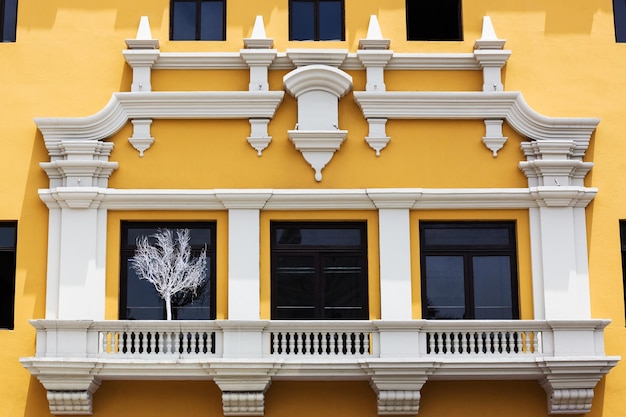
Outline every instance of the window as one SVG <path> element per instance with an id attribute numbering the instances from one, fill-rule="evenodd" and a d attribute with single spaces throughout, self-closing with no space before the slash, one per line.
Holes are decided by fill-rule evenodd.
<path id="1" fill-rule="evenodd" d="M 626 42 L 626 0 L 613 0 L 614 21 L 616 42 L 621 43 Z"/>
<path id="2" fill-rule="evenodd" d="M 0 222 L 0 328 L 5 329 L 14 329 L 14 310 L 15 288 L 16 254 L 17 222 Z"/>
<path id="3" fill-rule="evenodd" d="M 298 222 L 271 222 L 271 240 L 272 286 L 271 291 L 272 319 L 368 319 L 366 223 Z"/>
<path id="4" fill-rule="evenodd" d="M 170 40 L 214 40 L 221 41 L 226 39 L 225 23 L 226 21 L 226 0 L 171 0 Z"/>
<path id="5" fill-rule="evenodd" d="M 135 253 L 137 239 L 142 236 L 151 236 L 161 229 L 189 229 L 192 255 L 198 256 L 202 249 L 206 247 L 207 264 L 207 274 L 203 285 L 194 294 L 190 292 L 173 297 L 172 302 L 172 318 L 180 320 L 203 320 L 215 318 L 215 236 L 216 226 L 214 222 L 122 222 L 121 227 L 120 301 L 119 310 L 119 318 L 133 320 L 160 320 L 166 318 L 165 302 L 161 298 L 151 283 L 139 279 L 133 270 L 129 261 Z"/>
<path id="6" fill-rule="evenodd" d="M 16 40 L 17 7 L 17 0 L 0 0 L 0 15 L 2 18 L 0 21 L 0 30 L 1 36 L 0 40 L 3 42 L 15 42 Z"/>
<path id="7" fill-rule="evenodd" d="M 517 288 L 517 271 L 515 226 L 513 222 L 420 222 L 422 309 L 424 319 L 519 319 Z"/>
<path id="8" fill-rule="evenodd" d="M 621 247 L 622 265 L 622 269 L 624 289 L 624 300 L 626 306 L 626 220 L 620 220 L 620 231 Z"/>
<path id="9" fill-rule="evenodd" d="M 289 24 L 290 40 L 299 41 L 319 41 L 344 40 L 344 0 L 290 0 L 289 5 Z"/>
<path id="10" fill-rule="evenodd" d="M 463 40 L 462 23 L 462 13 L 461 0 L 406 0 L 407 40 L 416 41 L 458 41 Z"/>

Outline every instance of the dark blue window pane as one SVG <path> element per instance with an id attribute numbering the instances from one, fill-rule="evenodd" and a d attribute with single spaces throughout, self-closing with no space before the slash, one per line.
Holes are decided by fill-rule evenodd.
<path id="1" fill-rule="evenodd" d="M 622 43 L 626 41 L 626 0 L 613 0 L 614 21 L 616 42 Z"/>
<path id="2" fill-rule="evenodd" d="M 343 40 L 342 15 L 342 1 L 321 1 L 319 4 L 319 40 Z"/>
<path id="3" fill-rule="evenodd" d="M 276 243 L 285 244 L 316 246 L 320 245 L 337 246 L 357 246 L 361 245 L 361 229 L 336 228 L 334 229 L 328 228 L 312 229 L 291 227 L 289 228 L 278 228 L 276 232 Z"/>
<path id="4" fill-rule="evenodd" d="M 474 279 L 473 283 L 474 287 L 475 319 L 508 319 L 512 317 L 511 282 L 511 260 L 509 256 L 476 256 L 472 258 Z"/>
<path id="5" fill-rule="evenodd" d="M 201 3 L 201 23 L 200 40 L 224 40 L 224 30 L 223 26 L 224 22 L 224 8 L 223 1 L 210 1 Z"/>
<path id="6" fill-rule="evenodd" d="M 465 318 L 465 295 L 464 260 L 462 256 L 427 256 L 425 268 L 427 292 L 427 299 L 425 300 L 427 309 L 427 315 L 426 319 L 461 319 Z"/>
<path id="7" fill-rule="evenodd" d="M 184 2 L 178 1 L 173 4 L 172 40 L 195 40 L 196 26 L 196 2 L 192 1 Z"/>
<path id="8" fill-rule="evenodd" d="M 0 248 L 14 248 L 15 246 L 16 229 L 14 224 L 0 224 Z"/>
<path id="9" fill-rule="evenodd" d="M 308 1 L 293 1 L 291 4 L 291 13 L 290 17 L 291 21 L 291 40 L 315 40 L 315 3 Z"/>
<path id="10" fill-rule="evenodd" d="M 431 228 L 424 230 L 424 241 L 427 246 L 436 246 L 440 245 L 453 246 L 471 246 L 500 245 L 506 245 L 510 244 L 510 238 L 509 229 L 505 228 L 483 228 L 474 227 L 470 228 Z"/>
<path id="11" fill-rule="evenodd" d="M 9 42 L 14 42 L 16 39 L 16 32 L 17 10 L 17 0 L 4 0 L 4 16 L 2 16 L 3 22 L 2 29 L 2 41 Z"/>

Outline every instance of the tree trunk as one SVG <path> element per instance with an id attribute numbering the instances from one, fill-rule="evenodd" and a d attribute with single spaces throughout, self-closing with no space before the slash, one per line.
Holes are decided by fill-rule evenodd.
<path id="1" fill-rule="evenodd" d="M 171 299 L 171 295 L 170 297 L 169 295 L 165 297 L 166 307 L 166 311 L 167 317 L 166 315 L 167 320 L 172 320 L 172 312 Z"/>

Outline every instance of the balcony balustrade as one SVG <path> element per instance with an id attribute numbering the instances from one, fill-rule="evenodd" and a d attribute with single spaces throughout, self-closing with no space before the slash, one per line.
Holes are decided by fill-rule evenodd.
<path id="1" fill-rule="evenodd" d="M 211 379 L 222 389 L 225 415 L 263 415 L 263 395 L 273 379 L 303 380 L 320 379 L 369 380 L 378 397 L 378 414 L 416 414 L 419 407 L 419 390 L 428 379 L 536 379 L 548 393 L 550 413 L 583 413 L 590 408 L 594 385 L 620 360 L 604 354 L 603 333 L 607 320 L 558 321 L 492 320 L 452 321 L 237 321 L 227 320 L 205 321 L 87 321 L 33 320 L 32 324 L 37 330 L 36 356 L 22 359 L 24 365 L 47 388 L 51 409 L 54 414 L 91 414 L 91 396 L 104 379 Z M 406 398 L 412 398 L 408 408 Z"/>

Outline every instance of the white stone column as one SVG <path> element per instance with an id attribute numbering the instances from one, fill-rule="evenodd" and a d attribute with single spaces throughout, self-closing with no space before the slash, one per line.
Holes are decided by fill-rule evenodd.
<path id="1" fill-rule="evenodd" d="M 368 194 L 378 209 L 379 221 L 379 243 L 380 275 L 381 319 L 393 321 L 412 320 L 412 293 L 410 227 L 409 210 L 414 204 L 420 194 L 418 193 L 408 192 L 404 195 L 396 195 L 392 197 L 383 190 L 368 190 Z"/>
<path id="2" fill-rule="evenodd" d="M 98 207 L 104 194 L 102 190 L 107 187 L 109 175 L 118 167 L 117 163 L 108 161 L 113 144 L 99 141 L 61 140 L 46 143 L 52 161 L 40 164 L 50 178 L 50 189 L 40 190 L 40 197 L 49 207 L 48 250 L 48 268 L 46 306 L 46 318 L 64 320 L 103 320 L 105 299 L 105 268 L 107 211 Z"/>
<path id="3" fill-rule="evenodd" d="M 576 154 L 577 144 L 572 140 L 530 141 L 521 144 L 528 161 L 520 162 L 520 168 L 527 176 L 531 193 L 537 203 L 538 208 L 531 208 L 529 213 L 533 280 L 534 310 L 536 320 L 579 320 L 591 318 L 586 231 L 586 221 L 585 208 L 595 196 L 597 189 L 584 187 L 582 180 L 593 164 L 581 161 L 581 156 Z"/>
<path id="4" fill-rule="evenodd" d="M 216 194 L 228 210 L 228 320 L 260 320 L 260 210 L 270 196 L 271 192 L 255 191 L 248 193 L 242 193 L 235 190 L 219 190 Z"/>

